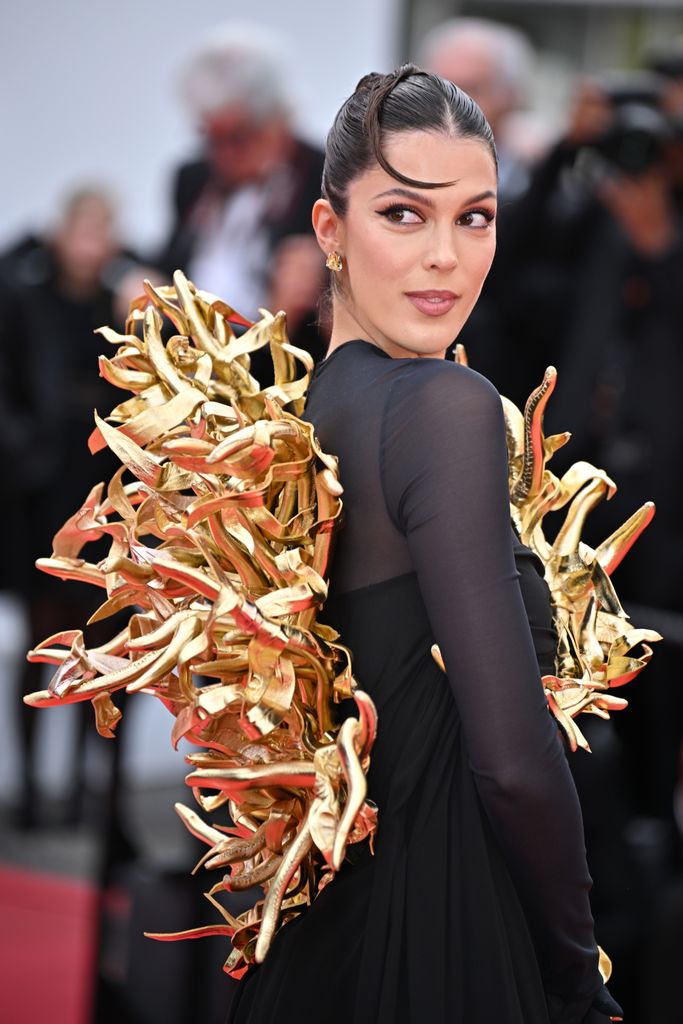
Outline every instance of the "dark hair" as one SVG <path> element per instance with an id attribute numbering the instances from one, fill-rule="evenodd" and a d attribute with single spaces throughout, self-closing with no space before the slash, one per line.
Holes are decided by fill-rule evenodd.
<path id="1" fill-rule="evenodd" d="M 497 156 L 492 131 L 480 108 L 468 95 L 452 83 L 411 64 L 406 64 L 390 74 L 371 73 L 361 79 L 354 92 L 344 103 L 338 112 L 327 137 L 321 192 L 340 216 L 346 212 L 348 185 L 353 180 L 376 162 L 393 177 L 404 184 L 422 188 L 445 187 L 453 182 L 424 182 L 409 178 L 390 165 L 383 154 L 382 145 L 388 135 L 405 131 L 424 131 L 441 132 L 463 138 L 479 139 L 488 145 L 497 168 Z"/>

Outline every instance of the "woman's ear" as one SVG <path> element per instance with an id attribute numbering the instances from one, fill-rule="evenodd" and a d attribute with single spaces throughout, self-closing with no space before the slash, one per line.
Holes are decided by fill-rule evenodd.
<path id="1" fill-rule="evenodd" d="M 312 222 L 319 246 L 327 257 L 331 252 L 340 250 L 341 242 L 342 227 L 340 219 L 327 199 L 320 198 L 316 201 L 312 210 Z"/>

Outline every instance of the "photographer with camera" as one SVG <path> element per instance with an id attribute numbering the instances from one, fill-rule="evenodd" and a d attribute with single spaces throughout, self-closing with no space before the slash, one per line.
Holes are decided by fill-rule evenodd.
<path id="1" fill-rule="evenodd" d="M 678 134 L 683 128 L 664 108 L 665 87 L 661 77 L 651 72 L 610 76 L 583 85 L 578 95 L 567 140 L 579 149 L 573 170 L 612 215 L 621 228 L 632 249 L 646 258 L 658 258 L 673 248 L 677 235 L 676 212 L 668 157 Z"/>

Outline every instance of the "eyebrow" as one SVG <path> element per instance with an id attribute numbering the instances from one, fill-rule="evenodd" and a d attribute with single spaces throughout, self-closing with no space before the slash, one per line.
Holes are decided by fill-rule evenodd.
<path id="1" fill-rule="evenodd" d="M 385 197 L 396 196 L 409 199 L 420 203 L 427 208 L 433 209 L 435 204 L 427 195 L 422 192 L 416 192 L 401 187 L 397 187 L 378 194 L 372 199 L 375 201 Z M 488 190 L 471 197 L 462 205 L 469 205 L 490 198 L 496 199 L 496 194 L 493 190 Z"/>

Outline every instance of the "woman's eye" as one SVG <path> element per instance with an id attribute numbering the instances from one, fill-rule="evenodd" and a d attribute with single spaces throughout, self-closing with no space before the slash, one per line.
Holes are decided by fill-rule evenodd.
<path id="1" fill-rule="evenodd" d="M 473 210 L 465 213 L 459 218 L 459 222 L 465 226 L 477 228 L 484 228 L 489 226 L 494 219 L 494 212 L 487 210 Z"/>
<path id="2" fill-rule="evenodd" d="M 393 206 L 379 212 L 391 223 L 400 224 L 414 224 L 422 222 L 422 218 L 418 212 L 410 207 L 400 206 Z"/>

